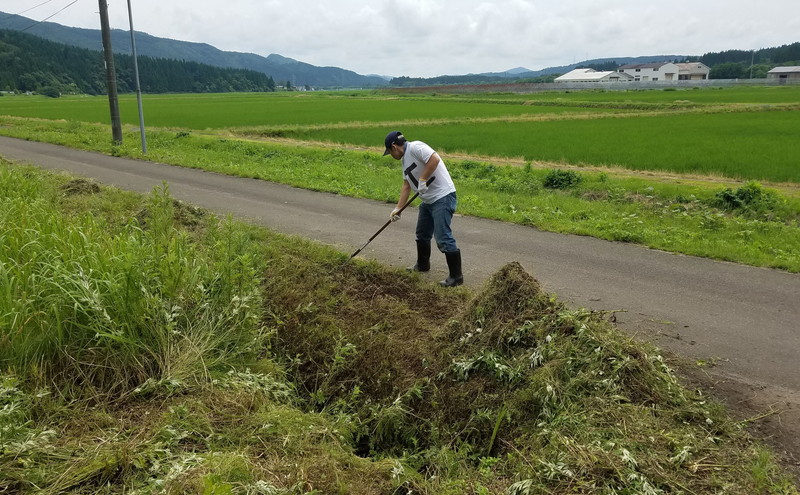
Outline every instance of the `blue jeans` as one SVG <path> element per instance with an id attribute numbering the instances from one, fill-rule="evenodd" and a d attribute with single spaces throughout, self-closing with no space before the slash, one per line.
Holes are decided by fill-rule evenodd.
<path id="1" fill-rule="evenodd" d="M 451 230 L 451 221 L 456 208 L 457 202 L 456 193 L 453 192 L 431 204 L 422 203 L 419 208 L 418 218 L 416 228 L 416 241 L 428 242 L 435 236 L 438 249 L 444 253 L 457 251 L 458 249 Z"/>

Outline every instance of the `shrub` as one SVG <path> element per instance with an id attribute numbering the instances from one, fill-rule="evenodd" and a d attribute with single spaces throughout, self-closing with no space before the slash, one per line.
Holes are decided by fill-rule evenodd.
<path id="1" fill-rule="evenodd" d="M 582 181 L 582 176 L 576 172 L 569 170 L 551 170 L 546 175 L 543 182 L 544 187 L 551 189 L 567 189 L 576 185 Z"/>
<path id="2" fill-rule="evenodd" d="M 53 86 L 46 86 L 39 89 L 38 93 L 45 96 L 53 98 L 59 98 L 61 95 L 59 89 Z"/>
<path id="3" fill-rule="evenodd" d="M 726 210 L 742 210 L 756 212 L 765 212 L 771 210 L 778 205 L 778 197 L 773 191 L 765 189 L 757 182 L 749 182 L 749 183 L 734 190 L 730 188 L 725 189 L 716 193 L 713 205 Z"/>

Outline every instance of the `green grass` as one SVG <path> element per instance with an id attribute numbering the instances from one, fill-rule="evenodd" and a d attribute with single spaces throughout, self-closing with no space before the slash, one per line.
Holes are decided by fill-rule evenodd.
<path id="1" fill-rule="evenodd" d="M 567 90 L 517 94 L 504 93 L 480 95 L 479 99 L 495 99 L 517 101 L 546 102 L 562 102 L 577 105 L 584 103 L 640 103 L 670 105 L 677 101 L 703 105 L 715 105 L 731 103 L 756 104 L 768 104 L 797 103 L 800 99 L 800 89 L 796 86 L 775 86 L 767 87 L 761 86 L 715 87 L 707 88 L 693 87 L 689 84 L 684 88 L 617 90 Z M 476 95 L 451 95 L 455 99 L 473 99 Z M 437 97 L 448 97 L 439 93 Z"/>
<path id="2" fill-rule="evenodd" d="M 585 180 L 569 190 L 549 190 L 542 185 L 551 168 L 497 166 L 473 160 L 446 160 L 459 190 L 459 213 L 512 222 L 551 231 L 593 236 L 616 241 L 631 242 L 670 251 L 800 272 L 800 197 L 775 190 L 776 199 L 768 209 L 724 209 L 717 204 L 717 195 L 727 188 L 739 189 L 744 183 L 680 179 L 663 179 L 610 172 L 580 171 Z M 235 175 L 286 183 L 294 186 L 395 203 L 399 191 L 397 162 L 372 151 L 352 151 L 338 147 L 318 147 L 257 142 L 186 133 L 152 130 L 150 134 L 148 159 Z M 80 148 L 140 158 L 136 130 L 130 129 L 121 148 L 110 145 L 107 127 L 73 122 L 31 121 L 2 117 L 0 131 L 6 135 L 43 140 Z"/>
<path id="3" fill-rule="evenodd" d="M 420 139 L 435 145 L 441 152 L 580 165 L 609 166 L 631 169 L 721 176 L 733 179 L 799 183 L 800 177 L 793 155 L 795 137 L 800 134 L 800 91 L 795 87 L 751 87 L 739 88 L 663 91 L 597 91 L 549 92 L 523 95 L 447 96 L 390 96 L 373 92 L 339 93 L 286 93 L 203 95 L 147 95 L 145 109 L 146 123 L 152 128 L 206 129 L 246 136 L 284 137 L 374 147 L 379 147 L 387 129 L 402 129 L 409 138 Z M 109 121 L 106 97 L 69 96 L 57 99 L 31 96 L 10 96 L 0 99 L 0 114 L 28 117 L 102 123 Z M 134 96 L 124 94 L 120 99 L 123 121 L 134 126 L 139 123 Z"/>
<path id="4" fill-rule="evenodd" d="M 402 128 L 407 137 L 437 144 L 442 153 L 518 158 L 528 161 L 552 162 L 565 164 L 619 167 L 634 170 L 665 171 L 684 174 L 714 175 L 728 178 L 800 183 L 800 174 L 792 151 L 800 134 L 800 119 L 796 111 L 787 111 L 644 116 L 620 118 L 582 119 L 535 122 L 464 122 L 453 125 L 428 125 L 420 122 L 410 123 Z M 374 146 L 386 126 L 298 130 L 284 133 L 286 137 L 370 146 Z"/>
<path id="5" fill-rule="evenodd" d="M 579 107 L 541 107 L 524 105 L 520 102 L 504 105 L 491 102 L 464 102 L 436 99 L 399 99 L 362 95 L 350 97 L 336 94 L 264 93 L 242 93 L 238 94 L 168 95 L 145 95 L 143 105 L 146 124 L 151 126 L 193 129 L 223 129 L 232 127 L 270 125 L 300 125 L 333 124 L 347 122 L 389 122 L 402 120 L 435 118 L 458 119 L 535 115 L 560 115 L 572 113 L 586 113 L 587 109 Z M 107 96 L 67 96 L 56 99 L 37 96 L 11 96 L 0 98 L 0 114 L 51 119 L 66 119 L 87 122 L 106 122 L 110 121 Z M 131 95 L 121 95 L 119 99 L 120 113 L 124 123 L 138 125 L 137 99 Z M 597 109 L 593 113 L 602 113 L 607 110 Z"/>
<path id="6" fill-rule="evenodd" d="M 84 208 L 74 217 L 60 215 L 60 208 L 73 206 L 72 196 L 93 192 L 86 182 L 77 181 L 58 185 L 40 179 L 30 170 L 17 170 L 4 165 L 0 171 L 4 207 L 0 219 L 3 241 L 0 245 L 0 284 L 4 288 L 0 302 L 0 340 L 5 345 L 0 364 L 26 379 L 48 377 L 43 384 L 53 381 L 77 395 L 97 393 L 123 395 L 149 381 L 191 381 L 216 362 L 246 356 L 258 342 L 258 309 L 249 307 L 257 282 L 252 254 L 243 248 L 246 240 L 228 224 L 208 224 L 203 246 L 191 242 L 189 234 L 172 227 L 176 215 L 187 222 L 197 222 L 195 210 L 173 203 L 165 189 L 155 191 L 134 219 L 96 217 Z M 153 358 L 143 362 L 141 355 Z"/>
<path id="7" fill-rule="evenodd" d="M 150 96 L 149 122 L 191 123 L 173 131 L 150 127 L 148 159 L 285 183 L 300 187 L 394 203 L 398 191 L 396 163 L 371 151 L 349 151 L 354 146 L 378 151 L 387 128 L 401 128 L 407 136 L 431 142 L 445 157 L 459 188 L 460 213 L 514 222 L 542 229 L 642 244 L 659 249 L 800 272 L 800 203 L 795 185 L 800 179 L 792 154 L 800 127 L 796 106 L 800 93 L 793 87 L 703 89 L 705 90 L 547 93 L 527 95 L 437 96 L 390 97 L 370 92 L 310 94 L 173 95 Z M 141 158 L 136 131 L 128 129 L 123 147 L 110 146 L 107 127 L 83 122 L 89 109 L 104 121 L 105 99 L 72 97 L 57 100 L 16 96 L 0 98 L 0 112 L 70 117 L 64 121 L 0 118 L 0 132 L 10 136 L 43 140 L 90 150 Z M 726 188 L 736 189 L 753 180 L 769 183 L 784 182 L 769 209 L 721 208 L 716 197 Z M 555 167 L 577 167 L 586 180 L 567 190 L 550 190 L 543 186 L 546 174 Z M 310 146 L 257 142 L 263 135 L 336 143 Z M 227 125 L 235 126 L 194 135 L 189 128 L 212 128 Z M 499 167 L 491 164 L 505 159 L 527 167 Z M 659 173 L 690 174 L 695 178 L 660 178 Z M 465 160 L 451 159 L 449 154 L 485 157 Z M 135 104 L 131 96 L 122 98 L 125 106 Z M 130 121 L 135 119 L 135 111 L 127 111 Z"/>
<path id="8" fill-rule="evenodd" d="M 346 255 L 312 243 L 213 218 L 205 212 L 173 201 L 162 187 L 145 197 L 1 162 L 0 201 L 12 209 L 2 217 L 5 249 L 0 252 L 0 266 L 4 272 L 0 357 L 0 492 L 55 494 L 178 493 L 281 494 L 354 493 L 488 494 L 663 493 L 798 494 L 769 453 L 715 402 L 684 388 L 656 350 L 625 337 L 599 315 L 567 308 L 514 263 L 502 268 L 480 293 L 442 289 L 410 274 L 357 260 L 338 270 Z M 419 305 L 432 309 L 429 318 L 419 319 Z M 31 346 L 32 338 L 58 346 Z"/>

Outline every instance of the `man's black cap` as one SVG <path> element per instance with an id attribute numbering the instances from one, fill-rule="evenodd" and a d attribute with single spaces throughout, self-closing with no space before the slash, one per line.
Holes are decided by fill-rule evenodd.
<path id="1" fill-rule="evenodd" d="M 389 154 L 391 150 L 391 146 L 396 143 L 402 139 L 404 140 L 404 137 L 400 131 L 393 131 L 388 133 L 385 139 L 385 147 L 386 149 L 383 155 Z"/>

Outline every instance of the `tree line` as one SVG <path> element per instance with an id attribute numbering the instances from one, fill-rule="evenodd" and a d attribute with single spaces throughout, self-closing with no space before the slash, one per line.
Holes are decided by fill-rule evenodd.
<path id="1" fill-rule="evenodd" d="M 783 64 L 789 62 L 793 62 L 800 61 L 800 42 L 796 42 L 788 45 L 784 45 L 777 47 L 754 50 L 730 50 L 719 52 L 713 52 L 707 53 L 700 57 L 700 61 L 711 67 L 725 63 L 739 63 L 748 65 L 752 64 Z"/>
<path id="2" fill-rule="evenodd" d="M 700 61 L 711 67 L 710 79 L 724 79 L 763 78 L 767 77 L 767 72 L 777 66 L 786 66 L 800 65 L 800 42 L 790 44 L 777 47 L 754 50 L 731 50 L 708 53 L 700 57 Z"/>
<path id="3" fill-rule="evenodd" d="M 75 47 L 50 41 L 18 31 L 0 29 L 0 91 L 29 91 L 55 96 L 62 94 L 104 94 L 106 90 L 104 61 L 102 52 Z M 150 93 L 262 92 L 275 91 L 275 81 L 269 76 L 255 70 L 222 68 L 196 62 L 138 56 L 140 85 L 143 92 Z M 115 67 L 119 92 L 135 92 L 135 77 L 133 56 L 115 53 Z"/>

